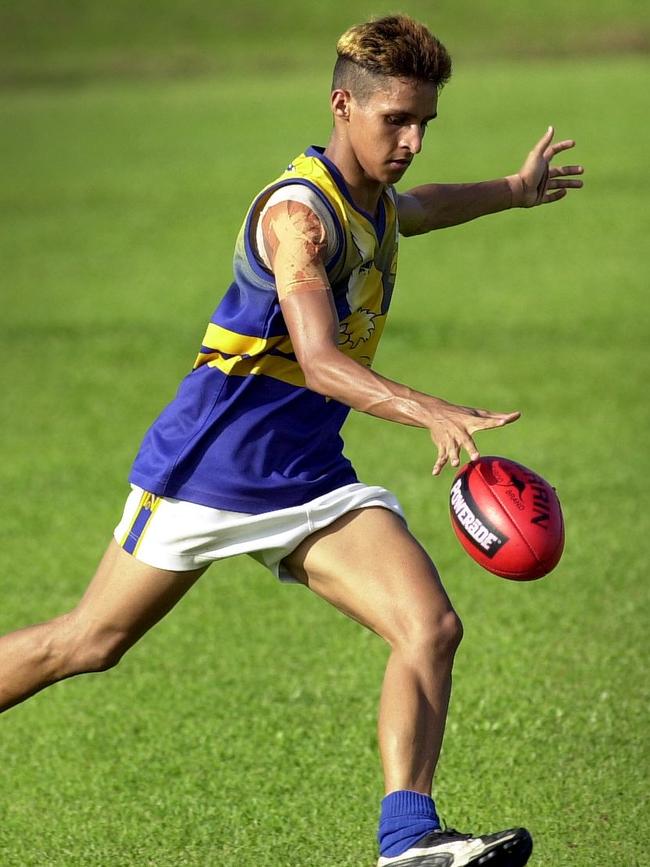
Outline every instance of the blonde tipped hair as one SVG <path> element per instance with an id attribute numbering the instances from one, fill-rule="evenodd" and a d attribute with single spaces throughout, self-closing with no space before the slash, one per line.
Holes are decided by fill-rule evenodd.
<path id="1" fill-rule="evenodd" d="M 332 90 L 340 88 L 362 91 L 359 95 L 366 95 L 372 87 L 371 79 L 380 76 L 414 80 L 433 83 L 439 91 L 451 76 L 452 66 L 451 59 L 445 47 L 425 26 L 406 15 L 391 15 L 353 26 L 343 33 L 337 44 L 337 60 L 334 70 Z"/>

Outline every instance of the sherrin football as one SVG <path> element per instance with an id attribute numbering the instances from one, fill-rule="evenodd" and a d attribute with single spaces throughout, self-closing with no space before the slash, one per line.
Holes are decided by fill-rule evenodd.
<path id="1" fill-rule="evenodd" d="M 456 475 L 450 493 L 450 510 L 452 525 L 461 544 L 469 555 L 481 566 L 490 572 L 511 580 L 528 581 L 540 578 L 550 572 L 559 562 L 564 546 L 564 525 L 560 503 L 553 487 L 535 471 L 504 457 L 484 456 L 463 466 Z"/>

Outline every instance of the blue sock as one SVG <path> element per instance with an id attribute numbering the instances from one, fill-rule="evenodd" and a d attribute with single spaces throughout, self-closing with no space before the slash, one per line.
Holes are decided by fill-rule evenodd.
<path id="1" fill-rule="evenodd" d="M 382 800 L 378 838 L 381 856 L 393 857 L 403 853 L 429 832 L 440 828 L 434 802 L 431 797 L 412 791 L 404 790 L 392 792 Z"/>

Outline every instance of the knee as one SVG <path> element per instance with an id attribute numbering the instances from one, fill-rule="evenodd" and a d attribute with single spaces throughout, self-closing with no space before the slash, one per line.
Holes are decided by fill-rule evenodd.
<path id="1" fill-rule="evenodd" d="M 115 667 L 119 662 L 129 646 L 124 635 L 108 626 L 88 623 L 74 612 L 62 617 L 56 639 L 54 652 L 64 669 L 64 676 L 105 671 Z"/>
<path id="2" fill-rule="evenodd" d="M 460 619 L 454 610 L 450 608 L 438 614 L 422 612 L 412 620 L 401 641 L 403 649 L 410 655 L 422 661 L 428 662 L 432 660 L 436 662 L 452 660 L 459 646 L 463 636 L 463 627 Z"/>
<path id="3" fill-rule="evenodd" d="M 463 636 L 463 624 L 455 610 L 449 609 L 441 619 L 439 629 L 438 640 L 446 650 L 448 654 L 453 656 L 461 643 Z"/>
<path id="4" fill-rule="evenodd" d="M 78 648 L 75 658 L 76 667 L 80 673 L 90 673 L 106 671 L 117 666 L 127 649 L 119 641 L 103 639 L 94 639 Z"/>
<path id="5" fill-rule="evenodd" d="M 438 658 L 453 658 L 462 640 L 463 630 L 461 620 L 453 609 L 448 609 L 438 617 L 426 619 L 422 626 L 420 633 L 420 641 L 424 649 Z"/>

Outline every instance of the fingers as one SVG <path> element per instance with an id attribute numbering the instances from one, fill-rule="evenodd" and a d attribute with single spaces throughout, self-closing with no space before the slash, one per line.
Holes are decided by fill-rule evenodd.
<path id="1" fill-rule="evenodd" d="M 449 462 L 453 468 L 460 466 L 460 445 L 456 442 L 450 442 L 449 444 L 439 447 L 437 459 L 432 471 L 432 475 L 436 476 L 440 474 L 445 465 Z M 475 447 L 470 455 L 470 460 L 475 460 L 480 456 Z"/>
<path id="2" fill-rule="evenodd" d="M 472 435 L 475 431 L 503 426 L 517 420 L 520 416 L 520 412 L 498 413 L 485 410 L 456 406 L 456 417 L 447 418 L 446 422 L 431 429 L 431 436 L 438 449 L 437 458 L 432 471 L 432 475 L 438 476 L 446 464 L 450 463 L 452 467 L 459 467 L 461 459 L 461 450 L 465 451 L 471 460 L 478 460 L 480 454 Z"/>
<path id="3" fill-rule="evenodd" d="M 438 444 L 438 452 L 437 459 L 432 471 L 432 475 L 437 476 L 448 462 L 454 467 L 459 467 L 461 458 L 461 448 L 466 451 L 470 460 L 477 460 L 480 456 L 479 451 L 471 435 L 466 431 L 459 428 L 457 432 L 452 435 L 446 436 L 442 442 Z"/>
<path id="4" fill-rule="evenodd" d="M 551 125 L 545 134 L 534 147 L 532 152 L 546 161 L 549 162 L 558 154 L 575 147 L 575 140 L 570 139 L 552 143 L 552 139 L 554 134 L 554 129 Z M 580 174 L 584 171 L 582 166 L 565 166 L 558 169 L 554 169 L 551 171 L 563 174 Z"/>
<path id="5" fill-rule="evenodd" d="M 582 174 L 583 170 L 582 166 L 566 166 L 552 169 L 549 176 L 543 196 L 541 197 L 540 204 L 545 204 L 554 202 L 565 197 L 569 189 L 579 189 L 583 187 L 583 180 L 573 177 L 563 177 L 566 175 Z"/>
<path id="6" fill-rule="evenodd" d="M 555 178 L 559 177 L 579 175 L 583 174 L 584 170 L 583 166 L 579 165 L 571 165 L 569 166 L 554 166 L 550 168 L 550 177 Z"/>
<path id="7" fill-rule="evenodd" d="M 457 438 L 452 441 L 448 451 L 450 462 L 453 467 L 459 466 L 460 462 L 460 456 L 461 448 L 465 450 L 471 460 L 476 460 L 480 455 L 477 447 L 471 435 L 466 431 L 460 430 Z"/>
<path id="8" fill-rule="evenodd" d="M 446 464 L 448 459 L 448 455 L 446 447 L 439 446 L 438 451 L 437 459 L 432 471 L 432 476 L 438 476 Z"/>
<path id="9" fill-rule="evenodd" d="M 501 426 L 512 423 L 517 420 L 521 417 L 521 411 L 515 411 L 513 412 L 500 414 L 501 420 Z"/>
<path id="10" fill-rule="evenodd" d="M 498 413 L 485 410 L 477 410 L 476 415 L 483 421 L 480 423 L 476 421 L 472 427 L 473 430 L 479 430 L 488 429 L 505 425 L 513 422 L 520 418 L 521 414 L 519 411 L 507 413 Z"/>
<path id="11" fill-rule="evenodd" d="M 542 200 L 540 204 L 545 204 L 554 202 L 563 198 L 567 195 L 567 189 L 562 189 L 551 193 L 546 193 Z"/>
<path id="12" fill-rule="evenodd" d="M 554 144 L 545 150 L 543 157 L 546 168 L 536 188 L 536 197 L 532 205 L 537 205 L 555 202 L 564 197 L 569 189 L 579 189 L 583 187 L 583 180 L 574 176 L 583 174 L 584 170 L 582 165 L 550 166 L 548 161 L 556 154 L 569 147 L 573 147 L 575 143 L 571 140 Z"/>
<path id="13" fill-rule="evenodd" d="M 583 188 L 583 182 L 580 178 L 576 178 L 575 175 L 581 175 L 584 171 L 583 167 L 579 165 L 574 165 L 570 166 L 552 167 L 549 173 L 549 179 L 546 186 L 547 189 L 558 189 Z"/>
<path id="14" fill-rule="evenodd" d="M 545 159 L 549 160 L 561 152 L 575 147 L 575 140 L 562 140 L 564 141 L 554 143 L 546 147 L 542 152 Z"/>
<path id="15" fill-rule="evenodd" d="M 546 132 L 533 148 L 532 152 L 540 156 L 545 156 L 546 151 L 552 141 L 555 131 L 553 126 L 549 126 Z"/>
<path id="16" fill-rule="evenodd" d="M 552 179 L 547 182 L 546 189 L 575 189 L 583 187 L 583 181 L 579 179 Z"/>
<path id="17" fill-rule="evenodd" d="M 457 435 L 446 436 L 442 442 L 438 445 L 438 452 L 437 459 L 432 471 L 432 475 L 437 476 L 448 462 L 454 467 L 458 467 L 460 463 L 460 456 L 461 444 L 468 452 L 472 461 L 478 456 L 478 452 L 474 443 L 470 436 L 459 431 Z"/>

